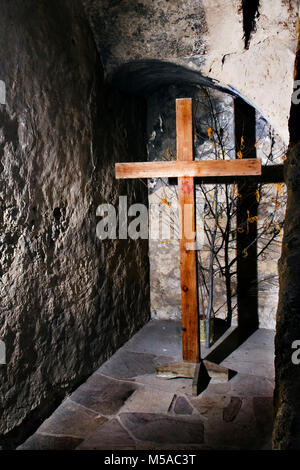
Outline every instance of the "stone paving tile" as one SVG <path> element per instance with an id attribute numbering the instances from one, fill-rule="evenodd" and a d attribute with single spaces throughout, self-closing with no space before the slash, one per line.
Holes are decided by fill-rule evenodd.
<path id="1" fill-rule="evenodd" d="M 239 397 L 231 397 L 231 399 L 229 405 L 223 409 L 223 420 L 226 422 L 230 422 L 234 421 L 236 417 L 237 417 L 242 405 L 242 399 Z"/>
<path id="2" fill-rule="evenodd" d="M 146 374 L 148 375 L 139 376 L 135 377 L 135 383 L 143 385 L 147 387 L 168 392 L 181 394 L 192 395 L 192 379 L 179 379 L 181 378 L 171 379 L 167 380 L 162 378 L 158 378 L 155 374 Z"/>
<path id="3" fill-rule="evenodd" d="M 83 439 L 90 434 L 106 420 L 105 418 L 99 418 L 97 413 L 86 409 L 78 404 L 67 398 L 57 409 L 39 428 L 38 432 L 49 434 L 56 434 L 70 436 Z"/>
<path id="4" fill-rule="evenodd" d="M 82 438 L 74 438 L 63 436 L 53 436 L 45 434 L 36 433 L 29 438 L 26 442 L 19 446 L 17 450 L 73 450 L 82 442 Z"/>
<path id="5" fill-rule="evenodd" d="M 119 381 L 121 380 L 115 380 L 97 373 L 92 375 L 87 381 L 86 383 L 81 386 L 72 394 L 70 398 L 77 403 L 78 403 L 103 415 L 109 416 L 117 413 L 127 400 L 137 389 L 137 385 L 131 382 Z"/>
<path id="6" fill-rule="evenodd" d="M 231 383 L 230 383 L 232 379 L 230 381 L 226 382 L 220 382 L 214 379 L 212 379 L 209 384 L 204 393 L 211 393 L 212 395 L 216 394 L 221 395 L 225 395 L 230 393 L 231 389 Z"/>
<path id="7" fill-rule="evenodd" d="M 229 394 L 232 396 L 242 396 L 246 397 L 253 396 L 273 396 L 274 384 L 270 379 L 264 377 L 249 375 L 239 373 L 230 380 L 231 389 Z"/>
<path id="8" fill-rule="evenodd" d="M 243 374 L 250 374 L 264 376 L 273 379 L 275 374 L 274 365 L 274 332 L 271 330 L 259 329 L 249 338 L 235 351 L 221 363 L 226 367 L 232 368 Z"/>
<path id="9" fill-rule="evenodd" d="M 203 422 L 198 417 L 190 416 L 185 418 L 154 414 L 140 413 L 121 413 L 119 416 L 122 424 L 137 440 L 144 441 L 155 442 L 161 444 L 203 444 L 204 428 Z"/>
<path id="10" fill-rule="evenodd" d="M 262 345 L 252 346 L 251 348 L 247 348 L 242 346 L 236 351 L 235 351 L 222 362 L 230 362 L 239 366 L 240 361 L 245 362 L 251 362 L 252 364 L 265 365 L 263 366 L 271 365 L 273 368 L 274 357 L 273 350 L 265 349 Z"/>
<path id="11" fill-rule="evenodd" d="M 182 360 L 182 351 L 181 328 L 181 321 L 160 321 L 154 320 L 149 322 L 146 326 L 130 339 L 123 348 L 124 349 L 136 352 L 156 355 L 167 356 L 173 359 L 173 363 Z"/>
<path id="12" fill-rule="evenodd" d="M 223 335 L 214 342 L 215 343 L 211 345 L 210 348 L 207 348 L 204 341 L 201 341 L 201 357 L 204 359 L 208 356 L 216 349 L 222 344 L 222 342 L 234 332 L 236 328 L 236 326 L 231 326 L 233 327 L 228 328 Z"/>
<path id="13" fill-rule="evenodd" d="M 272 397 L 250 397 L 242 399 L 242 405 L 240 410 L 233 423 L 226 423 L 228 427 L 220 423 L 215 423 L 215 428 L 212 430 L 213 422 L 209 422 L 206 428 L 206 442 L 212 446 L 214 441 L 218 445 L 233 445 L 241 449 L 271 449 L 273 404 L 272 406 Z M 227 435 L 220 434 L 217 440 L 219 430 L 226 430 L 232 437 L 229 439 Z"/>
<path id="14" fill-rule="evenodd" d="M 243 397 L 252 396 L 272 396 L 274 388 L 274 380 L 264 377 L 246 374 L 238 373 L 232 378 L 228 382 L 222 383 L 217 383 L 212 380 L 209 384 L 207 388 L 204 392 L 206 394 L 218 395 L 237 396 Z"/>
<path id="15" fill-rule="evenodd" d="M 271 366 L 267 364 L 254 364 L 249 361 L 248 362 L 244 361 L 241 360 L 239 365 L 236 368 L 237 372 L 246 375 L 255 375 L 268 378 L 268 379 L 273 380 L 275 374 L 274 374 L 272 366 Z M 225 361 L 221 364 L 225 366 L 232 369 L 234 366 L 231 362 L 225 362 Z"/>
<path id="16" fill-rule="evenodd" d="M 223 361 L 222 364 L 224 366 L 235 370 L 240 373 L 267 377 L 273 379 L 275 374 L 273 360 L 274 362 L 274 356 L 273 352 L 266 352 L 261 348 L 256 351 L 251 351 L 241 352 L 241 355 L 236 354 Z"/>
<path id="17" fill-rule="evenodd" d="M 228 446 L 240 449 L 260 449 L 264 447 L 271 436 L 264 433 L 261 433 L 257 426 L 257 422 L 254 415 L 252 398 L 247 398 L 242 400 L 242 406 L 238 414 L 233 422 L 227 422 L 219 417 L 215 418 L 211 417 L 205 422 L 205 444 L 214 448 L 220 449 Z"/>
<path id="18" fill-rule="evenodd" d="M 261 434 L 270 435 L 272 432 L 273 407 L 273 397 L 253 397 L 253 407 L 258 429 Z"/>
<path id="19" fill-rule="evenodd" d="M 254 334 L 249 337 L 242 346 L 247 345 L 247 347 L 251 348 L 251 347 L 255 348 L 257 346 L 262 346 L 266 349 L 274 350 L 274 345 L 275 331 L 269 329 L 261 328 L 254 332 Z"/>
<path id="20" fill-rule="evenodd" d="M 174 397 L 173 393 L 164 392 L 162 391 L 149 388 L 140 388 L 128 399 L 124 405 L 121 410 L 122 413 L 127 412 L 133 412 L 156 413 L 167 413 L 171 406 Z"/>
<path id="21" fill-rule="evenodd" d="M 203 418 L 205 418 L 205 421 L 208 420 L 216 419 L 221 421 L 223 418 L 223 411 L 230 403 L 230 398 L 225 395 L 213 395 L 207 392 L 205 392 L 198 397 L 190 397 L 189 401 L 200 415 Z"/>
<path id="22" fill-rule="evenodd" d="M 77 450 L 135 450 L 135 442 L 128 433 L 120 424 L 115 418 L 102 426 L 93 433 L 83 442 L 77 447 Z"/>
<path id="23" fill-rule="evenodd" d="M 180 397 L 177 398 L 174 407 L 174 412 L 175 414 L 184 415 L 190 415 L 193 413 L 193 409 L 185 397 L 180 396 Z"/>
<path id="24" fill-rule="evenodd" d="M 104 364 L 97 370 L 97 374 L 98 373 L 115 378 L 124 379 L 128 379 L 147 374 L 155 373 L 156 359 L 156 355 L 138 353 L 129 351 L 125 349 L 121 349 L 116 353 Z"/>

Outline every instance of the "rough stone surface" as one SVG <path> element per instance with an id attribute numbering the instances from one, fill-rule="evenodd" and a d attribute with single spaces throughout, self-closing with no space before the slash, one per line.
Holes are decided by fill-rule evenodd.
<path id="1" fill-rule="evenodd" d="M 99 50 L 108 73 L 112 73 L 117 67 L 128 61 L 150 59 L 158 59 L 162 60 L 182 57 L 201 56 L 206 52 L 203 38 L 206 28 L 203 5 L 201 0 L 193 1 L 162 1 L 154 2 L 147 0 L 142 0 L 138 2 L 126 1 L 95 1 L 83 0 L 90 17 L 99 45 Z"/>
<path id="2" fill-rule="evenodd" d="M 259 16 L 256 20 L 256 29 L 251 36 L 249 46 L 245 48 L 243 24 L 243 10 L 240 0 L 225 1 L 197 0 L 161 0 L 154 3 L 150 0 L 141 0 L 137 3 L 132 1 L 84 0 L 107 75 L 111 75 L 123 67 L 125 75 L 125 86 L 148 89 L 152 81 L 152 89 L 159 84 L 174 81 L 201 83 L 210 82 L 239 94 L 259 110 L 272 125 L 287 143 L 288 139 L 288 120 L 290 99 L 293 88 L 292 73 L 296 47 L 296 36 L 298 12 L 298 0 L 282 1 L 264 0 L 259 2 Z"/>
<path id="3" fill-rule="evenodd" d="M 146 202 L 146 191 L 142 182 L 117 183 L 114 178 L 114 161 L 146 160 L 144 140 L 145 107 L 143 101 L 128 97 L 104 85 L 103 74 L 92 35 L 80 2 L 73 0 L 39 1 L 38 8 L 35 1 L 12 0 L 1 5 L 0 42 L 2 53 L 0 77 L 6 84 L 6 105 L 0 104 L 0 172 L 1 268 L 1 300 L 0 337 L 7 345 L 7 365 L 0 365 L 1 396 L 0 419 L 0 435 L 9 438 L 9 432 L 48 413 L 66 394 L 98 367 L 147 320 L 149 312 L 147 241 L 123 240 L 100 241 L 96 236 L 96 208 L 101 203 L 118 203 L 118 196 L 129 194 L 128 201 Z"/>

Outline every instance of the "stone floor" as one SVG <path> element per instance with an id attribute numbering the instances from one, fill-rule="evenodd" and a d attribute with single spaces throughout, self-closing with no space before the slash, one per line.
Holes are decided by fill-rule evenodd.
<path id="1" fill-rule="evenodd" d="M 82 449 L 129 450 L 134 449 L 155 450 L 240 449 L 270 449 L 272 422 L 272 398 L 274 383 L 273 350 L 274 332 L 270 330 L 260 329 L 220 364 L 239 372 L 228 382 L 219 383 L 213 378 L 205 391 L 197 397 L 192 397 L 192 379 L 175 379 L 167 380 L 155 376 L 155 365 L 181 361 L 181 332 L 180 323 L 169 321 L 151 321 L 104 364 L 82 385 L 62 403 L 59 407 L 19 449 Z M 201 356 L 205 356 L 212 351 L 203 350 Z"/>

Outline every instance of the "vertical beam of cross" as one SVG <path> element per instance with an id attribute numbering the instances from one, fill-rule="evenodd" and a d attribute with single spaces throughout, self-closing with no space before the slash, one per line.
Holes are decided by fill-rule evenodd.
<path id="1" fill-rule="evenodd" d="M 195 202 L 194 181 L 194 177 L 178 177 L 178 197 L 181 210 L 181 226 L 182 232 L 180 242 L 181 293 L 182 336 L 182 350 L 183 360 L 187 362 L 199 362 L 200 356 L 198 305 L 197 271 L 196 262 L 196 251 L 188 249 L 188 245 L 195 242 Z M 192 114 L 192 99 L 176 99 L 177 161 L 193 161 L 193 137 Z"/>

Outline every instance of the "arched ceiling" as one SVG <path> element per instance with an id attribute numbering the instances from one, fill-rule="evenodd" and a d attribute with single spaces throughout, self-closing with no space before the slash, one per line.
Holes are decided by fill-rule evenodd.
<path id="1" fill-rule="evenodd" d="M 183 79 L 187 81 L 220 88 L 237 94 L 257 108 L 275 129 L 285 143 L 289 141 L 288 128 L 288 119 L 293 88 L 293 73 L 296 45 L 298 10 L 298 0 L 260 0 L 257 8 L 248 8 L 249 0 L 140 0 L 83 0 L 90 23 L 92 27 L 107 79 L 119 78 L 129 91 L 148 91 L 160 80 L 164 83 L 172 78 L 176 81 Z"/>

